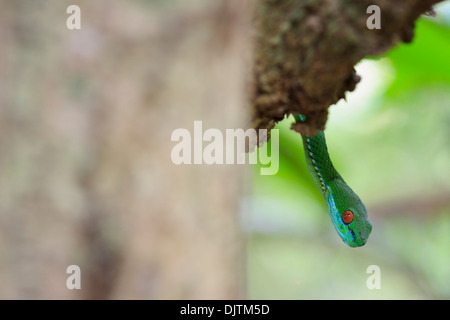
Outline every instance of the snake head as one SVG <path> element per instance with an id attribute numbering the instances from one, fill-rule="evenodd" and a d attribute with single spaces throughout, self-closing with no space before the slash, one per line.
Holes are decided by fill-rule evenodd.
<path id="1" fill-rule="evenodd" d="M 367 212 L 364 204 L 360 201 L 361 202 L 350 207 L 346 210 L 340 215 L 341 224 L 343 224 L 344 236 L 341 235 L 341 237 L 349 246 L 354 247 L 359 247 L 365 245 L 368 239 L 372 229 L 371 225 L 367 218 Z"/>
<path id="2" fill-rule="evenodd" d="M 325 196 L 333 223 L 337 232 L 345 243 L 351 247 L 360 247 L 366 244 L 372 229 L 372 227 L 367 217 L 367 211 L 364 205 L 360 199 L 344 181 L 340 178 L 331 182 L 325 194 Z"/>

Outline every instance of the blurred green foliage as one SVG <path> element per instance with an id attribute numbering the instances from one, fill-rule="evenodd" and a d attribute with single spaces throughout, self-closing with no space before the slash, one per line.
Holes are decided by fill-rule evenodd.
<path id="1" fill-rule="evenodd" d="M 420 19 L 417 24 L 415 41 L 410 45 L 401 45 L 390 51 L 387 57 L 391 60 L 396 73 L 396 78 L 394 82 L 386 93 L 388 98 L 409 90 L 420 89 L 422 86 L 442 84 L 448 84 L 450 81 L 450 65 L 449 61 L 450 47 L 450 30 L 447 26 L 437 24 L 425 19 Z"/>
<path id="2" fill-rule="evenodd" d="M 248 294 L 251 299 L 366 299 L 450 299 L 450 27 L 422 18 L 417 23 L 416 36 L 412 44 L 401 44 L 381 58 L 363 61 L 357 68 L 363 79 L 354 93 L 348 95 L 348 103 L 342 102 L 332 107 L 326 131 L 329 151 L 336 168 L 366 204 L 373 227 L 373 232 L 366 246 L 356 249 L 347 247 L 336 234 L 324 202 L 306 167 L 300 136 L 289 129 L 293 119 L 286 119 L 277 126 L 280 131 L 280 170 L 275 176 L 259 176 L 259 168 L 255 168 L 253 193 L 244 210 L 248 228 Z M 370 275 L 366 271 L 369 265 L 379 265 L 381 272 L 381 289 L 367 289 L 366 282 Z"/>

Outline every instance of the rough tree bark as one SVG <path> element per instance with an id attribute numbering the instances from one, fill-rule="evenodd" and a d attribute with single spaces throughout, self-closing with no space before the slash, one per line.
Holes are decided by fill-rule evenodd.
<path id="1" fill-rule="evenodd" d="M 259 0 L 256 7 L 256 37 L 254 83 L 252 95 L 253 117 L 253 127 L 270 129 L 287 114 L 300 114 L 306 115 L 306 124 L 293 124 L 293 129 L 301 133 L 312 134 L 317 130 L 324 130 L 328 113 L 328 107 L 344 97 L 346 92 L 354 90 L 359 78 L 355 72 L 354 65 L 366 56 L 379 55 L 400 41 L 409 42 L 413 39 L 414 23 L 419 16 L 429 10 L 438 0 L 413 0 L 403 1 L 381 0 L 347 0 L 339 1 L 321 0 L 311 1 L 289 0 Z M 367 8 L 372 5 L 377 5 L 381 10 L 381 29 L 369 29 L 366 25 L 368 17 Z"/>

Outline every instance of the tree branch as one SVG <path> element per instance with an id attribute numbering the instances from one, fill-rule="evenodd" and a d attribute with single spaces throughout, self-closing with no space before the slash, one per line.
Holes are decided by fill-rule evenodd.
<path id="1" fill-rule="evenodd" d="M 311 1 L 289 0 L 259 0 L 255 6 L 256 44 L 254 58 L 254 80 L 252 90 L 252 126 L 257 129 L 272 129 L 277 122 L 283 119 L 285 115 L 302 113 L 308 121 L 304 124 L 294 124 L 293 129 L 301 133 L 312 134 L 317 130 L 324 130 L 328 113 L 328 107 L 345 97 L 346 91 L 353 91 L 360 78 L 355 72 L 354 65 L 367 56 L 378 55 L 395 45 L 400 41 L 409 42 L 413 39 L 415 20 L 423 13 L 431 10 L 432 5 L 441 0 L 414 0 L 400 1 L 378 0 L 345 0 L 341 1 L 321 0 Z M 381 10 L 381 29 L 368 29 L 366 23 L 370 15 L 365 12 L 370 5 L 377 5 Z"/>

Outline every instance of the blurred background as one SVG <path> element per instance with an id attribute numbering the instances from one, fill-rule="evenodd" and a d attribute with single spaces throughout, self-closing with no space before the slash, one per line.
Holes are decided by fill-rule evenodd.
<path id="1" fill-rule="evenodd" d="M 364 60 L 356 67 L 363 80 L 345 102 L 332 106 L 326 131 L 330 155 L 337 169 L 365 203 L 374 229 L 366 247 L 350 249 L 337 237 L 323 200 L 306 167 L 299 135 L 289 129 L 292 117 L 280 122 L 280 168 L 275 176 L 261 176 L 259 166 L 233 165 L 174 165 L 171 160 L 173 130 L 184 127 L 192 132 L 194 120 L 203 120 L 203 128 L 245 128 L 247 116 L 246 93 L 251 70 L 250 7 L 247 1 L 209 0 L 76 0 L 0 0 L 0 237 L 0 298 L 5 299 L 320 299 L 416 299 L 450 299 L 450 45 L 450 1 L 438 5 L 436 18 L 421 17 L 413 44 L 399 46 L 381 57 Z M 81 30 L 68 30 L 66 8 L 73 3 L 81 7 Z M 368 266 L 377 264 L 381 271 L 381 289 L 369 290 L 366 285 Z M 81 290 L 69 290 L 66 285 L 69 265 L 81 267 Z"/>
<path id="2" fill-rule="evenodd" d="M 170 153 L 177 142 L 171 142 L 172 131 L 179 128 L 193 129 L 194 120 L 202 120 L 204 128 L 242 128 L 245 122 L 245 75 L 249 75 L 248 42 L 241 30 L 249 30 L 249 9 L 238 2 L 198 0 L 163 1 L 57 0 L 0 0 L 0 224 L 0 298 L 17 299 L 114 299 L 234 298 L 243 296 L 244 276 L 243 243 L 238 220 L 239 200 L 244 191 L 243 166 L 174 165 Z M 66 281 L 70 275 L 65 272 L 70 265 L 78 265 L 81 271 L 81 290 L 67 290 Z M 74 2 L 81 8 L 81 30 L 69 30 L 65 24 L 71 14 L 65 12 Z"/>

